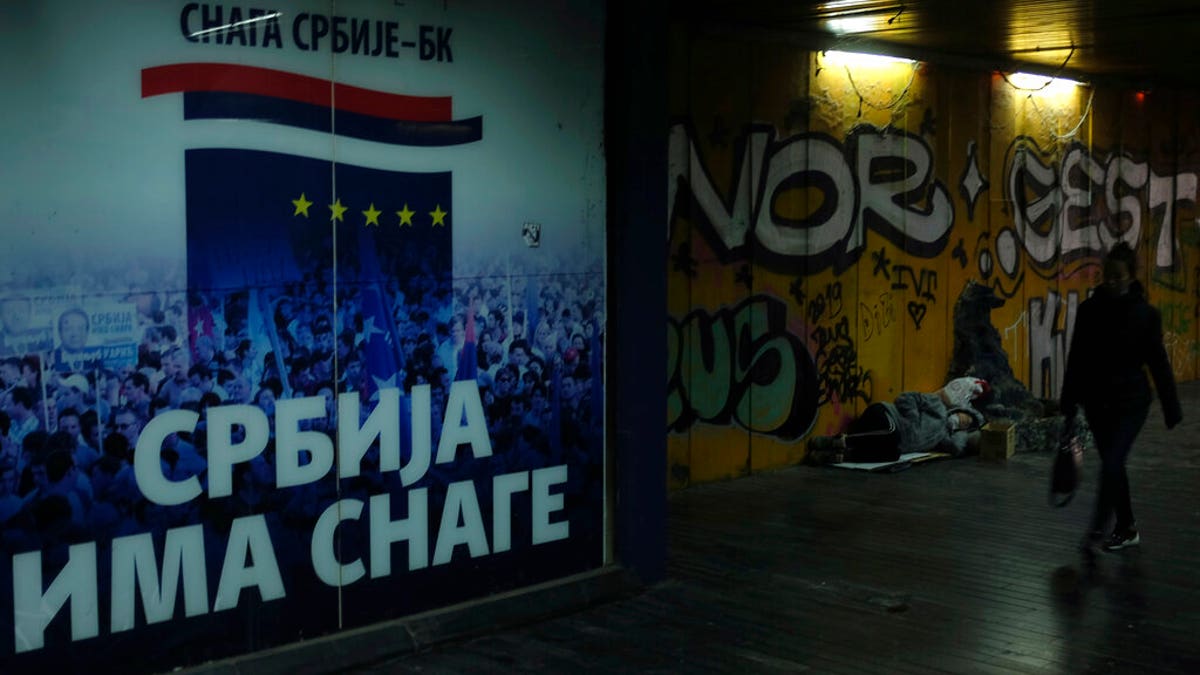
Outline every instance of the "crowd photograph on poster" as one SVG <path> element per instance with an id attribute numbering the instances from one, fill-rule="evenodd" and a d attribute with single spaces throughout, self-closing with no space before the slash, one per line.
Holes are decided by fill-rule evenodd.
<path id="1" fill-rule="evenodd" d="M 9 242 L 0 281 L 0 661 L 34 669 L 115 663 L 136 643 L 148 671 L 198 663 L 428 610 L 596 568 L 605 563 L 604 316 L 604 178 L 600 147 L 602 53 L 598 38 L 563 62 L 551 54 L 568 36 L 553 31 L 519 51 L 510 44 L 540 20 L 532 4 L 497 11 L 475 3 L 287 3 L 269 11 L 212 3 L 124 3 L 81 11 L 59 1 L 27 15 L 30 29 L 4 47 L 7 60 L 41 52 L 38 34 L 70 32 L 63 51 L 10 84 L 21 103 L 1 132 L 20 166 L 0 211 Z M 48 89 L 91 92 L 92 114 L 81 124 L 48 101 Z M 501 83 L 489 75 L 500 62 L 532 56 L 554 66 Z M 568 80 L 589 104 L 566 106 L 556 98 Z M 530 144 L 556 147 L 536 164 L 519 159 Z M 580 10 L 575 21 L 601 22 L 601 10 Z M 96 54 L 98 75 L 77 68 Z M 126 41 L 110 25 L 141 36 Z"/>

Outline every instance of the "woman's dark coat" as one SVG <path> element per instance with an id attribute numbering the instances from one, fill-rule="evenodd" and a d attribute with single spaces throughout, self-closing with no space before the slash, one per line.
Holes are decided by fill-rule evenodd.
<path id="1" fill-rule="evenodd" d="M 1126 294 L 1117 294 L 1104 285 L 1079 306 L 1063 386 L 1061 405 L 1068 418 L 1074 417 L 1077 406 L 1081 404 L 1093 414 L 1099 410 L 1121 411 L 1142 409 L 1149 405 L 1153 397 L 1145 371 L 1148 367 L 1161 403 L 1168 428 L 1174 427 L 1183 418 L 1175 382 L 1163 341 L 1160 312 L 1146 301 L 1144 288 L 1135 280 Z"/>

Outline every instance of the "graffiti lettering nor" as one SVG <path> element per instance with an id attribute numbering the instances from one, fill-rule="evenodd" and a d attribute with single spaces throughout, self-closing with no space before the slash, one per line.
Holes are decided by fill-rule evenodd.
<path id="1" fill-rule="evenodd" d="M 751 126 L 740 143 L 729 196 L 719 193 L 694 143 L 694 134 L 686 123 L 678 123 L 671 127 L 669 139 L 669 228 L 680 211 L 694 213 L 700 223 L 706 225 L 715 246 L 724 259 L 744 256 L 751 244 L 758 244 L 759 260 L 776 266 L 802 264 L 812 273 L 832 266 L 838 273 L 856 261 L 863 251 L 868 227 L 907 252 L 923 257 L 934 257 L 945 248 L 953 221 L 953 206 L 946 188 L 934 175 L 931 149 L 921 137 L 898 129 L 862 126 L 850 131 L 844 147 L 831 137 L 806 132 L 777 141 L 774 127 Z M 817 194 L 816 203 L 797 212 L 784 206 L 791 194 Z"/>

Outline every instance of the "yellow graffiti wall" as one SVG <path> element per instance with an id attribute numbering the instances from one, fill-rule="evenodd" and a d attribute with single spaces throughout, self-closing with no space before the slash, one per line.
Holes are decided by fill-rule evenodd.
<path id="1" fill-rule="evenodd" d="M 1100 256 L 1117 241 L 1128 241 L 1139 252 L 1139 277 L 1161 314 L 1170 358 L 1179 379 L 1196 378 L 1200 308 L 1200 236 L 1195 205 L 1200 168 L 1199 99 L 1164 89 L 1147 92 L 1041 80 L 902 61 L 863 60 L 854 55 L 807 51 L 788 44 L 690 34 L 681 29 L 671 35 L 669 178 L 668 457 L 671 487 L 727 478 L 802 461 L 807 437 L 840 432 L 867 404 L 913 390 L 934 391 L 945 383 L 954 353 L 955 304 L 969 283 L 988 286 L 1001 304 L 989 313 L 1015 375 L 1036 398 L 1057 399 L 1076 309 L 1098 279 Z"/>

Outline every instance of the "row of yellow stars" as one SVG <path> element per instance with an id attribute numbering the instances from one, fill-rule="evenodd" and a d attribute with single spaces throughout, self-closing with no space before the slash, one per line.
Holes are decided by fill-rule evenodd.
<path id="1" fill-rule="evenodd" d="M 345 212 L 349 209 L 337 198 L 333 204 L 327 205 L 331 212 L 331 222 L 345 222 Z M 307 218 L 309 214 L 308 210 L 314 203 L 307 199 L 303 192 L 298 199 L 290 200 L 295 207 L 294 216 L 302 215 Z M 379 217 L 383 212 L 377 209 L 372 202 L 367 210 L 361 212 L 365 218 L 364 226 L 380 226 Z M 416 213 L 405 203 L 402 210 L 395 212 L 399 219 L 398 226 L 413 226 L 412 218 Z M 440 204 L 437 204 L 434 211 L 428 212 L 432 219 L 432 226 L 445 226 L 445 218 L 448 212 L 441 209 Z"/>

